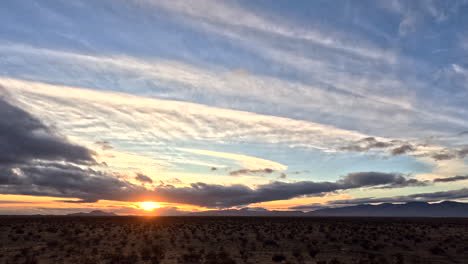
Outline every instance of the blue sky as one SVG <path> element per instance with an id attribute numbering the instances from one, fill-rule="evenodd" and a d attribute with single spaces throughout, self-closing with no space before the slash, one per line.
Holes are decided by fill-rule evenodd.
<path id="1" fill-rule="evenodd" d="M 5 0 L 0 5 L 0 81 L 9 102 L 30 113 L 69 141 L 88 147 L 98 153 L 97 159 L 109 165 L 101 170 L 126 173 L 125 179 L 132 182 L 132 173 L 143 172 L 156 182 L 180 180 L 175 186 L 183 187 L 198 182 L 227 186 L 249 182 L 249 188 L 277 181 L 292 183 L 300 181 L 336 181 L 349 174 L 363 172 L 393 173 L 424 181 L 467 174 L 468 136 L 462 132 L 468 131 L 468 15 L 468 1 L 228 1 L 84 0 L 70 1 L 48 0 L 19 1 Z M 330 200 L 340 195 L 348 199 L 365 197 L 369 193 L 381 197 L 421 192 L 450 191 L 462 182 L 375 190 L 355 189 L 329 193 Z M 249 172 L 234 176 L 230 172 L 243 169 Z M 267 168 L 273 169 L 273 173 L 257 172 Z M 95 142 L 105 142 L 109 148 L 105 148 Z M 404 152 L 393 151 L 406 145 Z"/>

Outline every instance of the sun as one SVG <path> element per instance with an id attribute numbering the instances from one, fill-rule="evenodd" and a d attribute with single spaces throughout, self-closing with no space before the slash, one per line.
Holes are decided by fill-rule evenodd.
<path id="1" fill-rule="evenodd" d="M 145 202 L 141 202 L 139 205 L 140 208 L 144 210 L 149 211 L 159 208 L 160 208 L 160 205 L 154 202 L 146 201 Z"/>

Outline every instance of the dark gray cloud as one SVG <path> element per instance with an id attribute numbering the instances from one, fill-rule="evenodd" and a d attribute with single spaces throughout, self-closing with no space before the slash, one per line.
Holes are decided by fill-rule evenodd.
<path id="1" fill-rule="evenodd" d="M 435 153 L 430 156 L 435 160 L 441 161 L 442 160 L 450 160 L 456 158 L 456 155 L 453 153 L 445 152 L 441 152 L 439 153 Z"/>
<path id="2" fill-rule="evenodd" d="M 431 154 L 430 156 L 434 159 L 439 161 L 442 160 L 461 159 L 462 159 L 468 156 L 468 146 L 458 148 L 450 149 L 447 148 L 435 153 Z"/>
<path id="3" fill-rule="evenodd" d="M 395 140 L 383 142 L 384 141 L 379 141 L 373 137 L 366 137 L 346 146 L 340 148 L 340 150 L 358 152 L 365 152 L 369 151 L 373 149 L 383 149 L 392 148 L 390 152 L 391 155 L 399 155 L 406 154 L 410 152 L 416 151 L 417 147 L 407 142 L 399 140 Z"/>
<path id="4" fill-rule="evenodd" d="M 88 199 L 72 200 L 55 200 L 58 202 L 73 203 L 71 204 L 75 203 L 77 204 L 88 203 L 94 203 L 98 201 L 97 199 L 87 198 Z"/>
<path id="5" fill-rule="evenodd" d="M 463 180 L 468 180 L 468 175 L 464 176 L 456 176 L 444 178 L 437 178 L 432 181 L 434 182 L 451 182 Z"/>
<path id="6" fill-rule="evenodd" d="M 361 139 L 349 145 L 340 148 L 340 150 L 350 151 L 359 152 L 364 152 L 368 151 L 372 149 L 387 148 L 393 146 L 394 144 L 390 142 L 384 142 L 376 140 L 374 137 L 367 137 L 362 139 Z"/>
<path id="7" fill-rule="evenodd" d="M 339 181 L 348 188 L 356 188 L 368 186 L 376 186 L 379 188 L 397 188 L 411 186 L 424 186 L 428 184 L 427 182 L 419 181 L 415 179 L 408 178 L 406 175 L 398 173 L 369 172 L 359 172 L 355 173 L 351 173 L 347 175 Z"/>
<path id="8" fill-rule="evenodd" d="M 391 154 L 395 156 L 398 155 L 406 154 L 406 153 L 415 151 L 416 149 L 413 145 L 409 144 L 405 144 L 391 150 Z"/>
<path id="9" fill-rule="evenodd" d="M 138 181 L 145 183 L 153 183 L 153 180 L 149 177 L 141 173 L 136 173 L 135 179 Z"/>
<path id="10" fill-rule="evenodd" d="M 82 202 L 94 202 L 101 199 L 127 201 L 136 200 L 146 193 L 146 189 L 121 180 L 112 174 L 98 171 L 88 168 L 84 168 L 71 164 L 49 163 L 37 163 L 11 166 L 4 166 L 0 167 L 0 193 L 7 194 L 12 194 L 33 195 L 59 197 L 78 198 L 82 199 Z"/>
<path id="11" fill-rule="evenodd" d="M 94 202 L 100 199 L 119 200 L 134 200 L 146 191 L 143 188 L 118 179 L 115 174 L 95 170 L 90 166 L 98 165 L 93 157 L 94 153 L 87 148 L 73 144 L 42 123 L 38 119 L 21 109 L 8 102 L 0 96 L 0 112 L 2 116 L 0 120 L 0 194 L 17 194 L 75 198 L 83 199 L 80 202 Z"/>
<path id="12" fill-rule="evenodd" d="M 0 97 L 0 111 L 1 115 L 0 122 L 0 164 L 5 165 L 29 163 L 33 160 L 58 161 L 71 162 L 78 164 L 88 164 L 95 163 L 92 150 L 70 143 L 64 138 L 59 137 L 49 128 L 44 125 L 37 119 L 21 109 L 7 102 L 4 98 Z"/>
<path id="13" fill-rule="evenodd" d="M 247 205 L 252 203 L 288 199 L 305 195 L 321 195 L 325 192 L 335 191 L 338 187 L 336 183 L 328 182 L 313 182 L 306 181 L 302 182 L 291 183 L 279 182 L 274 182 L 256 186 L 257 188 L 254 189 L 242 184 L 236 184 L 227 186 L 223 185 L 201 183 L 203 182 L 194 183 L 187 187 L 175 187 L 171 186 L 163 187 L 158 187 L 155 191 L 158 195 L 159 200 L 199 205 L 206 207 L 213 207 L 222 208 L 236 206 Z"/>
<path id="14" fill-rule="evenodd" d="M 350 174 L 335 182 L 321 182 L 305 181 L 289 183 L 276 181 L 267 184 L 257 185 L 255 189 L 242 184 L 228 185 L 210 184 L 199 182 L 186 187 L 175 187 L 171 185 L 165 185 L 159 186 L 152 190 L 123 181 L 104 173 L 69 165 L 49 164 L 45 168 L 27 167 L 15 172 L 11 170 L 1 173 L 3 182 L 0 182 L 0 193 L 80 198 L 82 202 L 92 202 L 100 200 L 136 201 L 148 199 L 164 202 L 170 202 L 190 204 L 214 208 L 223 208 L 261 202 L 289 199 L 304 196 L 322 196 L 327 193 L 342 190 L 365 187 L 386 187 L 391 188 L 408 186 L 409 180 L 398 174 L 367 172 Z"/>
<path id="15" fill-rule="evenodd" d="M 245 205 L 253 203 L 264 202 L 278 200 L 284 200 L 304 196 L 322 196 L 329 192 L 365 187 L 393 188 L 425 184 L 415 180 L 407 179 L 403 174 L 390 173 L 368 172 L 350 173 L 336 182 L 323 182 L 303 181 L 291 183 L 276 181 L 267 184 L 257 185 L 256 188 L 251 188 L 245 185 L 239 184 L 229 186 L 213 184 L 208 184 L 200 182 L 192 184 L 188 187 L 161 186 L 154 190 L 157 195 L 159 200 L 183 203 L 194 204 L 207 207 L 228 207 Z"/>
<path id="16" fill-rule="evenodd" d="M 397 202 L 411 202 L 415 201 L 434 202 L 446 200 L 463 199 L 468 198 L 468 188 L 463 188 L 461 189 L 453 190 L 436 192 L 424 193 L 415 194 L 403 196 L 399 196 L 380 198 L 373 198 L 373 197 L 353 199 L 343 200 L 337 200 L 329 202 L 329 204 L 336 205 L 353 205 L 367 203 L 377 203 L 390 202 L 388 203 Z"/>
<path id="17" fill-rule="evenodd" d="M 418 147 L 425 146 L 424 144 L 412 144 L 406 141 L 398 140 L 394 140 L 383 142 L 384 141 L 379 141 L 373 137 L 366 137 L 338 149 L 345 151 L 361 152 L 365 152 L 370 151 L 374 149 L 390 149 L 388 153 L 394 156 L 406 154 L 417 151 Z M 465 146 L 457 148 L 445 148 L 441 150 L 437 151 L 433 151 L 417 155 L 421 156 L 430 157 L 436 161 L 456 159 L 462 159 L 468 156 L 468 146 Z M 463 132 L 458 135 L 464 135 L 464 132 Z"/>
<path id="18" fill-rule="evenodd" d="M 249 174 L 270 174 L 274 172 L 274 170 L 269 168 L 264 168 L 266 169 L 258 169 L 254 170 L 248 169 L 242 169 L 230 172 L 229 175 L 234 176 Z"/>

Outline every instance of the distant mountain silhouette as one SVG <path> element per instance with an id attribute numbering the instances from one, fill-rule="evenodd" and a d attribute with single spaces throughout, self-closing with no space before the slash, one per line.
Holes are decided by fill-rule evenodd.
<path id="1" fill-rule="evenodd" d="M 191 213 L 188 215 L 195 216 L 303 216 L 306 214 L 301 211 L 271 211 L 264 209 L 259 209 L 244 208 L 240 209 L 236 209 L 216 210 L 205 211 L 199 212 Z"/>
<path id="2" fill-rule="evenodd" d="M 95 210 L 88 213 L 83 212 L 67 214 L 67 216 L 116 216 L 118 215 L 111 212 L 106 212 L 98 210 Z"/>
<path id="3" fill-rule="evenodd" d="M 271 211 L 264 209 L 255 209 L 247 208 L 237 209 L 215 210 L 191 213 L 187 215 L 194 216 L 279 216 L 311 216 L 352 216 L 375 217 L 468 217 L 468 203 L 463 203 L 448 201 L 430 204 L 425 202 L 411 202 L 399 204 L 385 203 L 377 205 L 364 204 L 360 205 L 335 208 L 324 208 L 309 212 L 295 211 Z"/>
<path id="4" fill-rule="evenodd" d="M 377 205 L 373 205 L 367 204 L 352 206 L 337 208 L 326 208 L 306 213 L 306 215 L 313 216 L 358 216 L 381 217 L 468 217 L 468 203 L 463 203 L 448 201 L 430 204 L 425 202 L 411 202 L 400 204 L 385 203 Z"/>

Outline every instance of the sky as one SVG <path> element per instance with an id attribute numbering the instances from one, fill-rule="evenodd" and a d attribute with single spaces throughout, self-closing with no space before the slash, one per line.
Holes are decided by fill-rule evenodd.
<path id="1" fill-rule="evenodd" d="M 191 211 L 249 207 L 273 210 L 302 210 L 367 203 L 422 201 L 435 202 L 447 200 L 464 201 L 468 199 L 468 18 L 468 0 L 441 1 L 430 0 L 332 1 L 199 0 L 195 1 L 169 0 L 2 0 L 0 6 L 0 214 L 57 214 L 98 209 L 124 214 L 176 214 Z M 157 208 L 151 211 L 142 210 L 141 202 L 154 202 Z"/>

